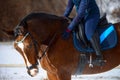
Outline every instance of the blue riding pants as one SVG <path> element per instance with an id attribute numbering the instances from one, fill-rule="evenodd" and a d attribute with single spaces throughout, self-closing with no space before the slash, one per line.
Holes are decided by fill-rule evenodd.
<path id="1" fill-rule="evenodd" d="M 95 31 L 97 27 L 98 21 L 99 23 L 100 15 L 98 14 L 90 14 L 92 15 L 89 14 L 85 19 L 84 23 L 85 21 L 84 26 L 85 24 L 85 34 L 88 40 L 90 40 L 95 32 Z"/>

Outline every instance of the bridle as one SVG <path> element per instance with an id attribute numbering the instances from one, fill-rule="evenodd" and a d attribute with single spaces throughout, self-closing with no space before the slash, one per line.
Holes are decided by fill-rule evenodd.
<path id="1" fill-rule="evenodd" d="M 35 48 L 36 52 L 37 55 L 39 52 L 37 48 L 38 44 L 37 41 L 35 41 L 32 35 L 28 32 L 27 32 L 23 38 L 19 41 L 15 41 L 16 44 L 19 44 L 24 42 L 24 41 L 27 37 L 28 36 L 30 35 L 31 38 L 33 43 L 34 43 Z M 43 56 L 43 53 L 41 57 L 39 57 L 40 60 Z M 46 53 L 46 52 L 45 51 L 45 53 Z"/>
<path id="2" fill-rule="evenodd" d="M 23 43 L 23 42 L 29 34 L 30 33 L 26 33 L 26 35 L 19 41 L 15 41 L 16 44 Z"/>
<path id="3" fill-rule="evenodd" d="M 44 51 L 42 51 L 42 55 L 40 56 L 38 55 L 39 53 L 38 48 L 39 46 L 37 42 L 30 33 L 31 32 L 27 32 L 23 38 L 19 41 L 13 41 L 17 44 L 19 44 L 24 42 L 24 41 L 27 37 L 28 36 L 30 35 L 31 38 L 33 43 L 34 43 L 34 45 L 37 56 L 38 59 L 40 60 L 45 56 L 47 51 L 48 51 L 48 49 L 52 43 L 55 38 L 57 33 L 54 34 L 48 45 Z M 37 63 L 32 65 L 33 66 L 27 67 L 28 70 L 34 68 L 34 66 L 38 65 L 38 61 Z"/>
<path id="4" fill-rule="evenodd" d="M 37 44 L 38 45 L 36 41 L 35 41 L 32 36 L 28 31 L 23 38 L 19 41 L 15 41 L 13 42 L 17 44 L 17 45 L 24 42 L 24 41 L 27 37 L 27 36 L 31 35 L 30 36 L 34 45 L 36 54 L 38 55 L 38 51 L 39 52 L 37 48 Z M 37 63 L 30 65 L 32 66 L 27 67 L 29 66 L 25 67 L 29 70 L 33 69 L 34 67 L 38 65 L 38 62 L 36 62 Z"/>

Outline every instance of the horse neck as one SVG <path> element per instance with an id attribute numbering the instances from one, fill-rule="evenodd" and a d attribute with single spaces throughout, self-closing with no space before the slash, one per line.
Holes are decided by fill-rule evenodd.
<path id="1" fill-rule="evenodd" d="M 34 19 L 27 22 L 28 25 L 27 25 L 29 29 L 30 33 L 33 33 L 31 34 L 35 36 L 34 37 L 38 40 L 37 41 L 47 44 L 48 44 L 50 40 L 52 37 L 52 35 L 53 37 L 55 33 L 61 33 L 66 26 L 68 24 L 64 23 L 62 23 L 64 22 L 58 19 L 56 20 L 49 19 L 43 20 L 45 19 L 40 20 L 42 19 Z"/>

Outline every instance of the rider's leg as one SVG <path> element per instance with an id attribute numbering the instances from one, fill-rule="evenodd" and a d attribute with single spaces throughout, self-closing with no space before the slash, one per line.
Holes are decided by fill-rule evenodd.
<path id="1" fill-rule="evenodd" d="M 91 44 L 96 53 L 96 60 L 99 60 L 100 63 L 100 60 L 103 60 L 103 57 L 101 51 L 99 38 L 96 32 L 91 38 L 90 41 Z"/>
<path id="2" fill-rule="evenodd" d="M 96 53 L 96 57 L 98 57 L 96 59 L 100 61 L 104 60 L 103 59 L 101 52 L 99 40 L 99 38 L 96 38 L 99 36 L 96 34 L 95 33 L 99 19 L 99 16 L 93 15 L 92 16 L 88 16 L 86 19 L 85 24 L 85 33 L 87 38 L 90 42 L 92 46 Z"/>

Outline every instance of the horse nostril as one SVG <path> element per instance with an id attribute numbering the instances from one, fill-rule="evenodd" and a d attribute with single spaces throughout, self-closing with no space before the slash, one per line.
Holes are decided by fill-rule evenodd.
<path id="1" fill-rule="evenodd" d="M 39 72 L 37 68 L 36 70 L 33 71 L 36 73 L 38 73 Z"/>

